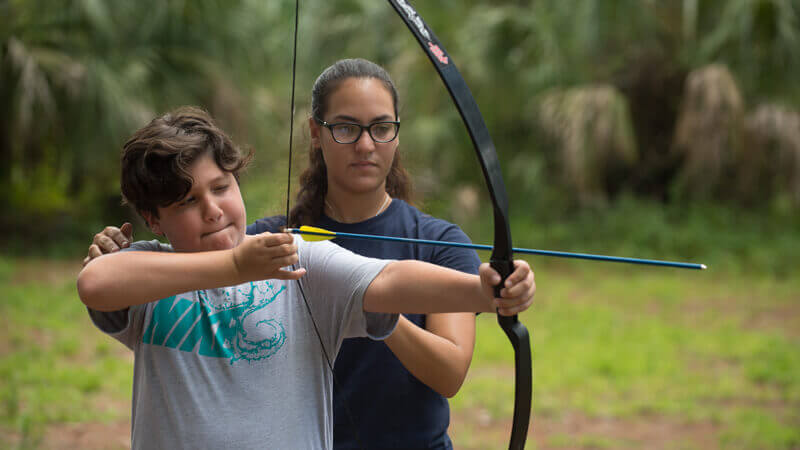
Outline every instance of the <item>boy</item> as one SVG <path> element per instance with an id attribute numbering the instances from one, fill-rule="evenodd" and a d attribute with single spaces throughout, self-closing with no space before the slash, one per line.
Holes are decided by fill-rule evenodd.
<path id="1" fill-rule="evenodd" d="M 520 264 L 504 286 L 504 300 L 492 300 L 492 286 L 500 277 L 485 265 L 478 277 L 415 261 L 385 261 L 359 257 L 328 242 L 308 243 L 286 234 L 263 234 L 245 238 L 245 214 L 237 177 L 249 161 L 203 111 L 189 108 L 159 117 L 133 135 L 123 148 L 121 185 L 124 198 L 135 207 L 155 233 L 166 236 L 172 246 L 164 246 L 155 241 L 135 244 L 134 249 L 101 257 L 87 264 L 78 277 L 78 292 L 96 326 L 135 351 L 132 429 L 132 448 L 330 448 L 332 443 L 331 416 L 331 376 L 322 352 L 334 356 L 344 337 L 365 336 L 380 340 L 390 334 L 398 318 L 394 312 L 500 311 L 510 315 L 529 306 L 534 277 L 526 264 Z M 284 269 L 297 263 L 302 268 Z"/>

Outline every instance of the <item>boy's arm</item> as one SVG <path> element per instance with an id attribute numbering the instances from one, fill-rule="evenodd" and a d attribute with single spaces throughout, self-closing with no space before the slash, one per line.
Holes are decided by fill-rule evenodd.
<path id="1" fill-rule="evenodd" d="M 385 267 L 369 286 L 364 295 L 364 311 L 378 312 L 434 313 L 447 312 L 498 312 L 503 315 L 513 315 L 525 310 L 531 305 L 535 291 L 535 284 L 533 272 L 524 260 L 515 260 L 515 270 L 507 279 L 501 292 L 502 299 L 494 299 L 493 286 L 500 282 L 500 275 L 485 263 L 480 266 L 480 277 L 422 262 L 412 260 L 394 261 Z"/>
<path id="2" fill-rule="evenodd" d="M 78 292 L 81 299 L 89 308 L 99 311 L 114 311 L 168 297 L 172 295 L 195 290 L 235 285 L 245 282 L 272 278 L 297 279 L 305 273 L 304 269 L 292 271 L 280 269 L 297 262 L 297 249 L 290 235 L 265 233 L 261 235 L 246 238 L 240 245 L 233 249 L 207 252 L 187 253 L 174 253 L 129 251 L 110 254 L 94 259 L 82 269 L 78 277 Z"/>

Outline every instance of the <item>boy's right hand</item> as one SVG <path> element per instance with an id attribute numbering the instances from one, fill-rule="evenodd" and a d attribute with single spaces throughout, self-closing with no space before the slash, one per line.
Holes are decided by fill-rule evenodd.
<path id="1" fill-rule="evenodd" d="M 306 273 L 306 269 L 300 268 L 295 270 L 283 269 L 283 267 L 291 266 L 299 261 L 293 235 L 286 233 L 273 233 L 265 232 L 254 236 L 245 236 L 244 240 L 236 247 L 232 249 L 234 264 L 239 275 L 244 279 L 251 281 L 269 279 L 295 280 L 300 278 Z"/>
<path id="2" fill-rule="evenodd" d="M 132 240 L 133 227 L 131 223 L 126 222 L 119 228 L 112 226 L 108 226 L 94 236 L 92 243 L 88 250 L 88 254 L 84 259 L 82 265 L 86 266 L 91 260 L 104 254 L 116 252 L 123 248 L 129 247 Z"/>

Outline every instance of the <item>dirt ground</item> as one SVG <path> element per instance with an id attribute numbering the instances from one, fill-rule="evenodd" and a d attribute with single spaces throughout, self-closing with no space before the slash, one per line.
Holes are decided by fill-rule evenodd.
<path id="1" fill-rule="evenodd" d="M 529 449 L 534 441 L 537 449 L 582 450 L 603 447 L 599 442 L 612 442 L 630 449 L 646 448 L 654 450 L 684 448 L 690 443 L 690 448 L 709 449 L 718 448 L 717 430 L 713 424 L 681 424 L 654 417 L 629 420 L 599 419 L 573 414 L 556 420 L 534 416 L 532 422 L 533 429 L 529 434 Z M 52 426 L 46 432 L 40 448 L 50 450 L 74 449 L 97 450 L 113 450 L 129 448 L 130 439 L 130 422 L 125 421 L 111 424 L 90 423 Z M 480 413 L 453 415 L 452 435 L 457 448 L 468 450 L 481 450 L 489 448 L 506 448 L 511 424 L 481 425 Z M 471 438 L 464 442 L 459 441 L 459 430 L 470 429 Z"/>
<path id="2" fill-rule="evenodd" d="M 661 450 L 680 448 L 714 449 L 718 448 L 717 430 L 713 424 L 681 424 L 670 421 L 664 418 L 652 417 L 623 420 L 612 418 L 592 418 L 579 414 L 567 414 L 557 419 L 537 417 L 534 410 L 526 448 L 533 448 L 531 443 L 535 442 L 535 449 L 582 450 L 604 448 L 619 448 Z M 476 414 L 456 414 L 452 418 L 451 435 L 458 449 L 465 450 L 480 450 L 490 448 L 506 448 L 510 435 L 511 423 L 500 425 L 484 425 Z M 463 442 L 459 438 L 459 431 L 469 428 L 471 437 Z"/>

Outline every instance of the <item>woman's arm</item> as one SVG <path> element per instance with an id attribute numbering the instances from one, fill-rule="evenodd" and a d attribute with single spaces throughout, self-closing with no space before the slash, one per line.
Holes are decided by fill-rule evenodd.
<path id="1" fill-rule="evenodd" d="M 519 260 L 515 262 L 515 271 L 508 277 L 501 292 L 503 300 L 493 299 L 493 286 L 500 282 L 500 276 L 485 263 L 480 267 L 480 277 L 416 261 L 397 261 L 389 265 L 378 275 L 364 294 L 364 310 L 372 311 L 438 312 L 445 311 L 493 311 L 496 307 L 501 314 L 515 314 L 528 308 L 535 293 L 535 282 L 533 273 L 525 261 Z M 475 334 L 474 314 L 428 314 L 427 319 L 428 331 L 401 317 L 396 330 L 385 342 L 407 369 L 421 381 L 445 397 L 451 397 L 456 394 L 464 380 L 473 354 Z"/>
<path id="2" fill-rule="evenodd" d="M 408 371 L 423 383 L 443 396 L 449 398 L 457 393 L 464 381 L 472 358 L 475 338 L 475 315 L 471 313 L 448 313 L 426 315 L 426 329 L 421 328 L 401 315 L 396 330 L 384 341 Z"/>

